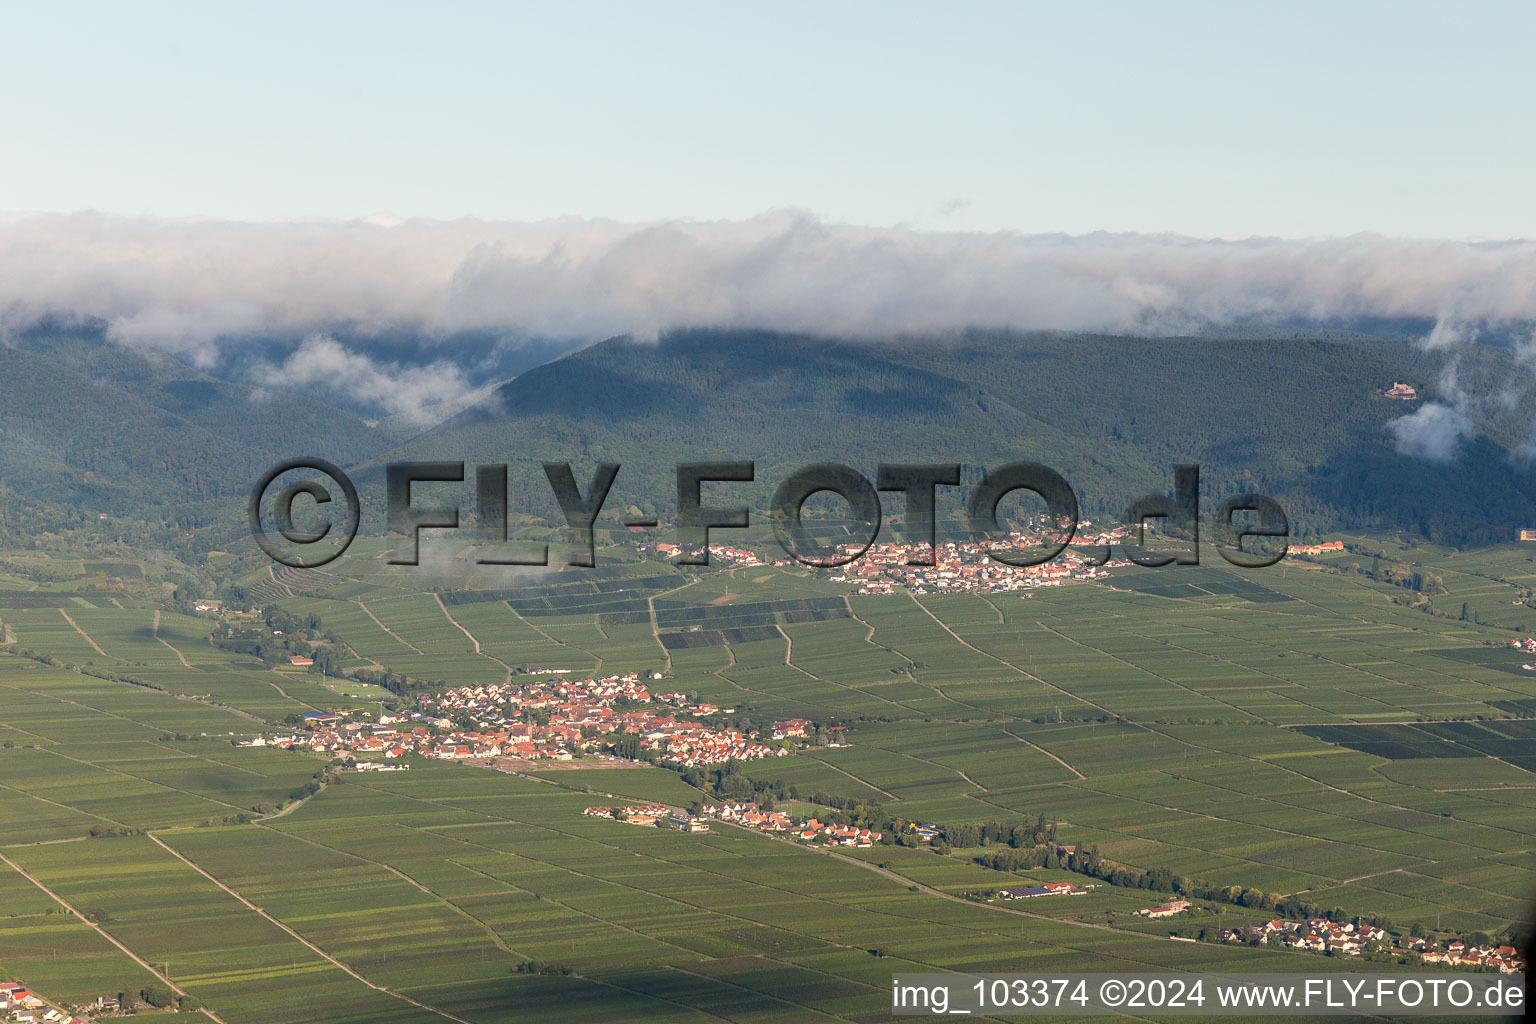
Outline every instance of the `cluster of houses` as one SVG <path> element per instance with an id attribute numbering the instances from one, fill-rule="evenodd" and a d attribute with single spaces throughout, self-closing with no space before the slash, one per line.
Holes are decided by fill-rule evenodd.
<path id="1" fill-rule="evenodd" d="M 606 745 L 602 738 L 624 733 L 638 736 L 640 750 L 658 750 L 661 762 L 691 767 L 783 755 L 785 749 L 760 742 L 761 734 L 747 735 L 737 730 L 711 727 L 696 720 L 735 710 L 692 700 L 682 693 L 659 693 L 653 701 L 673 706 L 695 722 L 639 706 L 652 704 L 653 697 L 637 673 L 597 678 L 544 680 L 522 684 L 499 684 L 457 688 L 435 697 L 422 696 L 419 711 L 410 714 L 417 735 L 414 746 L 407 737 L 407 749 L 435 758 L 457 760 L 511 758 L 569 760 L 574 750 L 594 751 Z M 805 734 L 806 723 L 790 727 L 774 740 Z M 475 729 L 455 728 L 467 720 L 475 722 Z"/>
<path id="2" fill-rule="evenodd" d="M 658 803 L 618 807 L 596 806 L 586 808 L 583 813 L 587 816 L 611 819 L 638 826 L 647 827 L 669 828 L 691 833 L 708 833 L 710 829 L 709 823 L 701 818 L 678 812 Z"/>
<path id="3" fill-rule="evenodd" d="M 641 705 L 653 705 L 652 695 L 636 673 L 598 678 L 545 680 L 521 685 L 509 684 L 456 688 L 436 697 L 425 698 L 411 718 L 449 731 L 468 718 L 477 728 L 434 735 L 427 756 L 455 760 L 505 757 L 568 760 L 573 750 L 598 751 L 608 744 L 607 736 L 630 734 L 638 737 L 638 749 L 656 751 L 662 763 L 691 767 L 785 755 L 787 749 L 762 742 L 761 732 L 749 735 L 736 729 L 708 725 L 698 719 L 732 711 L 706 703 L 692 703 L 681 693 L 658 694 L 658 700 L 681 711 L 687 719 Z"/>
<path id="4" fill-rule="evenodd" d="M 928 549 L 893 543 L 873 544 L 860 559 L 842 568 L 830 581 L 857 583 L 859 594 L 893 594 L 899 587 L 915 593 L 1009 592 L 1058 585 L 1067 581 L 1096 579 L 1107 575 L 1103 566 L 1094 563 L 1088 553 L 1073 545 L 1049 562 L 1037 566 L 1017 567 L 997 562 L 985 554 L 994 544 L 946 542 L 935 546 L 933 566 L 908 566 L 908 559 Z M 1083 539 L 1082 544 L 1113 544 L 1127 536 L 1123 527 Z M 1010 544 L 1023 548 L 1040 542 L 1016 531 L 1010 534 Z M 1129 565 L 1122 561 L 1111 561 L 1106 565 Z"/>
<path id="5" fill-rule="evenodd" d="M 1390 934 L 1380 927 L 1368 925 L 1357 926 L 1351 922 L 1339 923 L 1315 916 L 1303 922 L 1280 920 L 1272 920 L 1254 929 L 1236 930 L 1240 941 L 1245 939 L 1251 943 L 1256 937 L 1260 944 L 1280 945 L 1296 950 L 1347 955 L 1359 955 L 1369 949 L 1383 948 L 1392 941 Z M 1235 941 L 1223 933 L 1222 938 L 1228 941 Z"/>
<path id="6" fill-rule="evenodd" d="M 1427 964 L 1463 965 L 1497 969 L 1501 973 L 1523 973 L 1528 971 L 1528 965 L 1523 955 L 1513 946 L 1501 944 L 1497 945 L 1470 946 L 1459 940 L 1448 943 L 1443 951 L 1426 949 L 1418 951 L 1421 961 Z M 1425 940 L 1415 940 L 1422 945 Z"/>
<path id="7" fill-rule="evenodd" d="M 643 707 L 655 702 L 635 671 L 625 676 L 606 676 L 601 679 L 562 679 L 516 685 L 465 686 L 422 701 L 422 711 L 411 716 L 445 729 L 467 718 L 478 724 L 478 731 L 459 731 L 437 737 L 430 756 L 455 760 L 492 757 L 569 759 L 572 751 L 600 751 L 611 735 L 637 735 L 637 750 L 656 751 L 663 764 L 684 766 L 719 765 L 732 760 L 748 761 L 785 754 L 785 749 L 760 742 L 760 734 L 747 735 L 735 729 L 706 725 L 698 719 L 735 710 L 692 701 L 678 692 L 657 695 L 656 701 L 675 707 L 693 721 Z"/>
<path id="8" fill-rule="evenodd" d="M 302 730 L 290 733 L 256 735 L 241 742 L 244 747 L 271 747 L 327 753 L 343 760 L 360 754 L 375 753 L 393 760 L 416 748 L 420 738 L 408 728 L 394 725 L 405 720 L 382 714 L 377 723 L 351 719 L 351 714 L 321 713 L 305 713 Z M 358 714 L 359 719 L 369 716 Z"/>
<path id="9" fill-rule="evenodd" d="M 31 1024 L 35 1022 L 47 1022 L 51 1024 L 87 1024 L 87 1018 L 71 1016 L 52 1006 L 18 982 L 0 983 L 0 1020 L 17 1024 Z"/>
<path id="10" fill-rule="evenodd" d="M 795 839 L 809 843 L 820 841 L 843 846 L 867 848 L 881 841 L 882 833 L 868 828 L 823 823 L 814 817 L 796 824 L 786 812 L 764 810 L 754 802 L 727 802 L 706 808 L 706 813 L 723 821 L 728 821 L 746 828 Z"/>
<path id="11" fill-rule="evenodd" d="M 334 758 L 392 762 L 407 754 L 452 761 L 492 761 L 503 759 L 569 761 L 579 752 L 601 751 L 615 735 L 636 735 L 639 750 L 655 750 L 661 763 L 692 767 L 786 755 L 786 744 L 813 735 L 813 724 L 798 718 L 775 723 L 772 729 L 748 734 L 736 729 L 709 725 L 700 719 L 735 710 L 692 700 L 682 693 L 651 694 L 638 673 L 581 679 L 551 678 L 520 684 L 481 685 L 451 689 L 439 695 L 418 694 L 418 709 L 398 718 L 383 714 L 377 722 L 356 720 L 349 714 L 307 712 L 300 732 L 252 737 L 241 745 L 257 747 L 272 746 L 331 754 Z M 678 710 L 666 714 L 651 705 L 660 702 Z"/>
<path id="12" fill-rule="evenodd" d="M 1432 948 L 1429 939 L 1404 935 L 1394 947 L 1392 936 L 1382 927 L 1348 922 L 1339 923 L 1323 918 L 1311 918 L 1304 922 L 1273 920 L 1257 926 L 1223 930 L 1218 936 L 1222 941 L 1258 945 L 1273 945 L 1300 951 L 1338 955 L 1356 956 L 1369 952 L 1382 952 L 1408 957 L 1417 956 L 1423 963 L 1494 968 L 1503 973 L 1518 973 L 1526 970 L 1527 965 L 1515 947 L 1507 945 L 1470 946 L 1459 940 L 1450 941 L 1443 949 Z"/>
<path id="13" fill-rule="evenodd" d="M 1008 566 L 987 556 L 988 550 L 1001 548 L 1036 549 L 1045 543 L 1041 536 L 1013 530 L 1005 542 L 947 542 L 933 546 L 933 566 L 909 566 L 907 560 L 919 553 L 929 554 L 929 545 L 916 546 L 889 542 L 872 545 L 860 555 L 861 545 L 845 545 L 840 550 L 843 555 L 858 556 L 828 579 L 857 584 L 859 594 L 891 594 L 902 588 L 916 593 L 1005 592 L 1059 585 L 1067 581 L 1096 579 L 1107 575 L 1105 568 L 1132 564 L 1121 557 L 1099 564 L 1102 546 L 1122 544 L 1130 534 L 1123 524 L 1105 531 L 1091 532 L 1092 522 L 1084 519 L 1079 525 L 1080 535 L 1059 556 L 1042 565 L 1023 567 Z M 754 566 L 764 564 L 755 552 L 726 545 L 709 545 L 710 563 L 731 566 Z M 661 558 L 672 559 L 688 551 L 684 546 L 663 542 L 638 547 L 642 553 L 652 550 Z M 801 564 L 789 559 L 778 559 L 771 564 L 795 568 Z"/>
<path id="14" fill-rule="evenodd" d="M 751 567 L 764 564 L 753 551 L 727 545 L 710 544 L 708 550 L 709 561 L 712 566 L 721 564 L 737 567 Z M 662 542 L 654 545 L 654 552 L 663 559 L 672 560 L 690 550 L 677 544 Z M 648 550 L 648 545 L 642 544 L 637 546 L 637 550 L 644 555 Z"/>
<path id="15" fill-rule="evenodd" d="M 672 816 L 671 808 L 660 804 L 646 804 L 625 806 L 595 806 L 586 808 L 583 812 L 585 816 L 616 820 L 635 825 L 653 827 Z"/>
<path id="16" fill-rule="evenodd" d="M 1530 654 L 1536 654 L 1536 638 L 1528 637 L 1509 641 L 1509 645 L 1515 649 Z M 1525 670 L 1530 671 L 1536 671 L 1536 663 L 1524 663 L 1521 667 Z"/>
<path id="17" fill-rule="evenodd" d="M 1291 555 L 1313 555 L 1335 553 L 1341 553 L 1346 549 L 1343 541 L 1329 541 L 1311 545 L 1289 545 L 1286 552 Z"/>
<path id="18" fill-rule="evenodd" d="M 1090 888 L 1066 882 L 1054 882 L 1036 886 L 1015 886 L 997 890 L 997 899 L 1024 899 L 1063 895 L 1086 895 Z"/>

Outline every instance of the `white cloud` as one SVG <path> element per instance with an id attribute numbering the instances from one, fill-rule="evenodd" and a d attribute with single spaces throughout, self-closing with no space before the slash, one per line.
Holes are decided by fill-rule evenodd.
<path id="1" fill-rule="evenodd" d="M 1170 235 L 1100 234 L 1077 236 L 924 232 L 829 225 L 792 210 L 734 223 L 663 222 L 637 225 L 572 219 L 533 223 L 390 221 L 247 223 L 137 219 L 91 214 L 0 217 L 0 318 L 13 327 L 58 314 L 101 318 L 121 341 L 208 355 L 224 340 L 266 332 L 298 336 L 335 329 L 417 331 L 429 340 L 468 330 L 501 330 L 578 340 L 691 325 L 750 326 L 867 335 L 973 326 L 1143 331 L 1256 318 L 1431 317 L 1443 321 L 1435 342 L 1457 340 L 1466 322 L 1536 318 L 1536 242 L 1476 243 L 1385 238 L 1200 240 Z"/>
<path id="2" fill-rule="evenodd" d="M 1413 413 L 1397 418 L 1387 424 L 1387 430 L 1394 436 L 1398 450 L 1403 454 L 1439 463 L 1448 463 L 1454 459 L 1462 442 L 1475 433 L 1475 429 L 1466 415 L 1458 409 L 1442 403 L 1432 401 L 1426 403 Z"/>
<path id="3" fill-rule="evenodd" d="M 159 347 L 208 369 L 241 352 L 246 339 L 309 340 L 282 363 L 279 376 L 312 383 L 348 364 L 336 382 L 356 395 L 408 414 L 448 398 L 487 356 L 487 333 L 509 345 L 535 337 L 580 343 L 626 333 L 644 337 L 684 326 L 756 327 L 870 338 L 971 326 L 1163 334 L 1234 322 L 1345 321 L 1360 317 L 1422 317 L 1438 321 L 1429 343 L 1449 345 L 1472 337 L 1481 324 L 1536 320 L 1536 243 L 1393 239 L 1368 234 L 1334 239 L 1197 239 L 1173 235 L 1097 234 L 1083 236 L 923 232 L 826 224 L 795 210 L 739 222 L 634 224 L 574 219 L 527 223 L 368 220 L 249 223 L 131 218 L 97 214 L 0 216 L 0 334 L 52 318 L 100 320 L 122 345 Z M 390 363 L 367 339 L 384 333 L 416 340 L 415 368 Z"/>
<path id="4" fill-rule="evenodd" d="M 381 363 L 364 354 L 350 351 L 334 339 L 322 334 L 306 339 L 280 366 L 264 363 L 255 368 L 252 375 L 265 386 L 288 389 L 321 385 L 346 393 L 356 399 L 418 423 L 430 421 L 433 407 L 461 402 L 473 390 L 458 367 L 451 362 L 439 361 L 425 367 L 405 367 L 391 363 Z"/>

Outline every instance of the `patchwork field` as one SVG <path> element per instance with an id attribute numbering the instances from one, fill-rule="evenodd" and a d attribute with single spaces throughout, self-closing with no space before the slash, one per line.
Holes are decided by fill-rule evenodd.
<path id="1" fill-rule="evenodd" d="M 1080 876 L 1043 869 L 1003 873 L 974 864 L 975 850 L 813 850 L 720 824 L 707 836 L 637 828 L 580 814 L 591 803 L 650 800 L 683 806 L 703 795 L 669 769 L 572 766 L 515 775 L 428 762 L 394 776 L 342 775 L 279 817 L 260 817 L 309 782 L 325 763 L 319 756 L 231 745 L 308 711 L 380 706 L 390 693 L 215 647 L 212 620 L 138 602 L 0 597 L 0 618 L 16 641 L 0 659 L 0 970 L 71 999 L 142 986 L 158 972 L 229 1022 L 495 1021 L 880 1019 L 894 970 L 1204 969 L 1321 971 L 1344 965 L 1300 954 L 1168 941 L 1169 925 L 1133 917 L 1150 895 L 1108 885 L 1085 897 L 1015 907 L 966 901 L 966 892 Z M 1514 629 L 1394 603 L 1397 588 L 1318 568 L 1130 570 L 1101 583 L 1017 592 L 859 597 L 816 576 L 766 567 L 689 573 L 654 562 L 560 573 L 518 586 L 441 587 L 363 558 L 319 574 L 266 574 L 264 594 L 342 641 L 345 665 L 455 685 L 504 681 L 525 672 L 662 672 L 662 683 L 760 723 L 793 716 L 847 726 L 846 741 L 742 765 L 743 774 L 800 792 L 872 801 L 907 819 L 955 824 L 1050 819 L 1061 839 L 1125 863 L 1436 929 L 1499 934 L 1526 918 L 1536 882 L 1536 676 L 1508 646 Z M 1445 569 L 1448 607 L 1464 585 L 1472 604 L 1530 584 L 1530 564 L 1496 552 Z M 1265 912 L 1229 906 L 1225 925 L 1260 920 Z"/>

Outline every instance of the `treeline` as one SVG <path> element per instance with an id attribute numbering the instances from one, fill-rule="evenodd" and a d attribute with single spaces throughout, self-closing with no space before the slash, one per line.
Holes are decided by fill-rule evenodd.
<path id="1" fill-rule="evenodd" d="M 975 863 L 993 869 L 1012 872 L 1041 868 L 1050 868 L 1075 872 L 1115 886 L 1171 894 L 1192 900 L 1217 902 L 1275 913 L 1277 917 L 1302 920 L 1319 916 L 1340 923 L 1351 919 L 1340 906 L 1324 907 L 1296 896 L 1267 892 L 1255 888 L 1231 885 L 1221 886 L 1187 876 L 1175 875 L 1167 868 L 1146 869 L 1124 864 L 1102 856 L 1096 846 L 1071 849 L 1039 844 L 974 857 Z M 1391 920 L 1383 914 L 1365 914 L 1353 918 L 1361 923 L 1391 929 Z"/>
<path id="2" fill-rule="evenodd" d="M 267 664 L 279 664 L 294 656 L 313 658 L 327 648 L 318 646 L 319 641 L 336 648 L 342 644 L 340 638 L 325 632 L 318 614 L 294 615 L 275 605 L 269 605 L 262 609 L 263 628 L 252 630 L 236 630 L 226 622 L 216 628 L 212 635 L 214 644 L 227 650 L 256 657 Z"/>
<path id="3" fill-rule="evenodd" d="M 156 1009 L 178 1012 L 197 1012 L 204 1006 L 201 1000 L 189 994 L 180 996 L 164 985 L 152 984 L 136 991 L 119 991 L 117 995 L 119 1006 L 122 1012 L 132 1014 L 136 1013 L 138 1003 L 142 1002 Z"/>
<path id="4" fill-rule="evenodd" d="M 1427 596 L 1436 596 L 1448 593 L 1441 576 L 1398 565 L 1384 565 L 1378 560 L 1369 569 L 1356 562 L 1352 562 L 1345 566 L 1346 571 L 1363 576 L 1373 581 L 1400 587 Z"/>
<path id="5" fill-rule="evenodd" d="M 755 802 L 766 810 L 772 810 L 778 800 L 801 798 L 797 788 L 787 784 L 781 779 L 768 780 L 751 778 L 740 772 L 740 762 L 730 761 L 721 766 L 712 768 L 688 767 L 680 770 L 683 781 L 692 787 L 703 790 L 722 800 Z M 616 743 L 621 756 L 638 759 L 638 737 L 626 733 Z M 622 753 L 624 749 L 634 750 L 634 754 Z"/>
<path id="6" fill-rule="evenodd" d="M 63 569 L 51 562 L 24 562 L 0 558 L 0 572 L 41 583 L 61 582 L 81 578 L 86 574 Z"/>
<path id="7" fill-rule="evenodd" d="M 765 810 L 774 810 L 779 801 L 790 800 L 809 802 L 828 809 L 821 817 L 833 824 L 844 824 L 862 828 L 889 828 L 893 820 L 881 804 L 850 797 L 819 792 L 804 795 L 796 786 L 781 779 L 756 779 L 741 773 L 741 762 L 729 761 L 723 765 L 711 768 L 690 767 L 679 770 L 684 782 L 723 801 L 753 802 Z M 614 749 L 622 756 L 637 757 L 638 737 L 628 734 L 617 739 Z M 703 804 L 695 802 L 695 808 L 701 810 Z M 624 750 L 637 751 L 627 755 Z"/>
<path id="8" fill-rule="evenodd" d="M 295 615 L 273 604 L 262 608 L 263 628 L 238 631 L 225 622 L 212 633 L 212 641 L 223 649 L 255 657 L 269 665 L 280 665 L 295 657 L 312 659 L 309 672 L 331 676 L 345 675 L 344 642 L 337 636 L 325 630 L 321 617 L 314 613 Z M 239 606 L 235 596 L 239 588 L 226 592 L 226 609 Z M 398 695 L 406 693 L 407 683 L 398 680 L 394 685 L 385 687 Z M 379 678 L 366 680 L 382 686 L 390 673 L 376 673 Z"/>
<path id="9" fill-rule="evenodd" d="M 451 688 L 451 684 L 444 680 L 428 681 L 380 669 L 358 668 L 347 672 L 348 677 L 364 683 L 378 686 L 401 698 L 411 699 L 419 692 L 440 692 Z M 338 669 L 327 674 L 340 675 L 342 671 Z M 320 671 L 316 667 L 312 666 L 310 671 Z M 316 665 L 320 663 L 317 656 Z"/>
<path id="10" fill-rule="evenodd" d="M 74 671 L 95 678 L 137 686 L 166 693 L 164 688 L 154 683 L 134 677 L 110 672 L 95 668 L 93 664 L 83 666 L 71 664 L 51 655 L 28 648 L 17 648 L 12 653 L 38 662 L 49 667 Z"/>
<path id="11" fill-rule="evenodd" d="M 1057 841 L 1057 823 L 1048 819 L 1041 812 L 1032 824 L 1026 823 L 1012 825 L 999 821 L 992 821 L 981 824 L 948 825 L 944 830 L 944 843 L 951 848 L 962 849 L 992 845 L 1007 845 L 1010 853 L 1044 847 Z"/>
<path id="12" fill-rule="evenodd" d="M 881 803 L 844 795 L 817 791 L 806 795 L 783 779 L 755 779 L 742 774 L 739 761 L 712 768 L 687 768 L 680 772 L 685 782 L 723 801 L 754 802 L 765 810 L 773 810 L 780 800 L 811 802 L 819 808 L 816 817 L 825 823 L 880 831 L 882 844 L 916 847 L 926 843 L 918 823 L 892 813 Z M 1032 820 L 952 824 L 922 823 L 922 828 L 934 830 L 926 842 L 936 853 L 947 853 L 949 849 L 1000 845 L 1010 847 L 1010 852 L 1056 842 L 1057 824 L 1041 813 Z M 703 812 L 702 801 L 696 801 L 689 811 L 696 814 Z"/>
<path id="13" fill-rule="evenodd" d="M 341 638 L 325 630 L 322 617 L 315 613 L 296 615 L 276 605 L 267 605 L 262 610 L 264 629 L 257 631 L 236 631 L 226 624 L 216 629 L 212 637 L 215 644 L 225 649 L 256 657 L 268 664 L 282 664 L 292 657 L 311 658 L 308 672 L 330 676 L 346 675 L 359 681 L 378 686 L 399 697 L 412 697 L 417 692 L 440 692 L 451 687 L 447 680 L 427 681 L 380 669 L 346 669 L 345 643 Z"/>

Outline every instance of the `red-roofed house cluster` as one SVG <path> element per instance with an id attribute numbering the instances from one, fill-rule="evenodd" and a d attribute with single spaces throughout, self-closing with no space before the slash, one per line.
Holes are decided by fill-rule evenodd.
<path id="1" fill-rule="evenodd" d="M 304 730 L 293 734 L 254 737 L 243 745 L 312 750 L 345 759 L 372 755 L 390 761 L 410 753 L 441 760 L 478 761 L 505 758 L 570 761 L 576 752 L 600 752 L 613 744 L 614 737 L 635 736 L 634 752 L 654 750 L 660 763 L 692 767 L 786 755 L 787 747 L 770 743 L 809 736 L 815 728 L 807 719 L 775 723 L 772 739 L 698 720 L 733 711 L 671 692 L 655 697 L 678 711 L 666 714 L 652 707 L 653 697 L 637 673 L 581 679 L 560 678 L 455 688 L 438 695 L 418 694 L 418 709 L 401 719 L 382 716 L 378 723 L 347 721 L 343 715 L 316 712 L 304 715 Z"/>
<path id="2" fill-rule="evenodd" d="M 1311 545 L 1288 545 L 1287 553 L 1291 555 L 1311 555 L 1343 552 L 1345 548 L 1343 541 L 1330 541 Z"/>
<path id="3" fill-rule="evenodd" d="M 900 587 L 916 593 L 1003 592 L 1058 585 L 1071 580 L 1095 579 L 1106 575 L 1103 568 L 1092 563 L 1090 553 L 1074 545 L 1047 563 L 1028 567 L 1015 567 L 995 561 L 985 553 L 992 544 L 946 542 L 935 546 L 933 566 L 910 566 L 905 563 L 920 551 L 925 555 L 929 548 L 891 543 L 872 545 L 861 559 L 842 567 L 838 574 L 828 578 L 834 582 L 857 582 L 860 594 L 890 594 Z M 1112 544 L 1126 537 L 1124 528 L 1083 538 L 1082 544 Z M 1039 544 L 1036 538 L 1017 532 L 1010 534 L 1010 544 L 1021 549 Z M 1130 564 L 1116 560 L 1112 565 Z"/>
<path id="4" fill-rule="evenodd" d="M 428 756 L 450 759 L 497 757 L 569 759 L 572 750 L 597 751 L 607 747 L 614 736 L 635 735 L 637 751 L 656 751 L 660 762 L 688 767 L 783 755 L 787 750 L 760 742 L 759 737 L 732 728 L 712 726 L 641 706 L 654 703 L 651 694 L 636 672 L 620 676 L 554 680 L 457 688 L 424 700 L 413 718 L 452 732 L 437 738 Z M 693 703 L 677 692 L 657 696 L 694 720 L 730 711 L 707 703 Z M 475 731 L 461 728 L 466 720 L 476 724 Z"/>
<path id="5" fill-rule="evenodd" d="M 1302 922 L 1276 919 L 1259 926 L 1224 930 L 1218 935 L 1223 941 L 1260 945 L 1280 946 L 1299 951 L 1355 956 L 1365 953 L 1385 953 L 1407 958 L 1416 957 L 1425 964 L 1495 968 L 1503 973 L 1518 973 L 1526 970 L 1526 963 L 1514 946 L 1493 944 L 1472 947 L 1460 940 L 1452 940 L 1439 949 L 1429 939 L 1403 935 L 1394 946 L 1392 934 L 1378 926 L 1349 922 L 1339 923 L 1318 916 Z"/>
<path id="6" fill-rule="evenodd" d="M 740 567 L 751 567 L 763 564 L 754 552 L 744 549 L 722 544 L 710 544 L 708 550 L 710 565 L 724 564 Z M 654 545 L 655 552 L 664 559 L 673 560 L 687 551 L 691 553 L 694 549 L 667 542 L 661 542 Z M 647 552 L 648 546 L 640 543 L 636 549 L 643 554 Z"/>
<path id="7" fill-rule="evenodd" d="M 88 1018 L 72 1016 L 53 1006 L 18 982 L 0 983 L 0 1020 L 17 1024 L 30 1024 L 34 1022 L 47 1022 L 51 1024 L 87 1024 Z"/>
<path id="8" fill-rule="evenodd" d="M 1470 946 L 1457 939 L 1447 944 L 1444 950 L 1421 950 L 1419 955 L 1422 962 L 1458 966 L 1462 965 L 1495 968 L 1501 973 L 1522 973 L 1528 971 L 1528 965 L 1524 957 L 1515 947 L 1506 944 Z"/>
<path id="9" fill-rule="evenodd" d="M 670 817 L 672 813 L 669 807 L 659 804 L 620 806 L 596 806 L 586 808 L 583 813 L 587 816 L 613 819 L 631 824 L 646 826 L 654 826 Z"/>
<path id="10" fill-rule="evenodd" d="M 826 842 L 836 845 L 859 847 L 869 847 L 881 841 L 882 832 L 846 825 L 824 824 L 814 817 L 796 824 L 787 813 L 776 810 L 764 810 L 754 802 L 726 802 L 706 809 L 705 813 L 750 829 L 787 836 L 805 842 Z"/>

